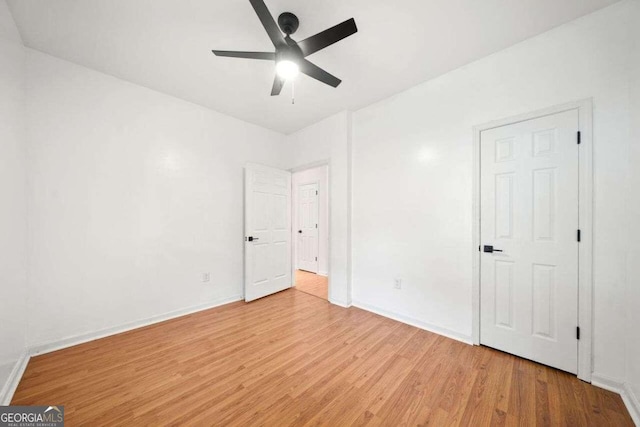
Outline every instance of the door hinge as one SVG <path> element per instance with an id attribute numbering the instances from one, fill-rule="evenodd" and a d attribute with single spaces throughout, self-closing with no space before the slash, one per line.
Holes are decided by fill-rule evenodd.
<path id="1" fill-rule="evenodd" d="M 315 257 L 315 261 L 319 260 L 317 259 L 319 258 Z"/>
<path id="2" fill-rule="evenodd" d="M 315 224 L 315 228 L 317 229 L 318 228 L 318 224 Z"/>
<path id="3" fill-rule="evenodd" d="M 581 144 L 581 132 L 579 131 L 577 131 L 577 144 Z"/>
<path id="4" fill-rule="evenodd" d="M 318 191 L 316 190 L 315 194 L 318 195 Z"/>
<path id="5" fill-rule="evenodd" d="M 580 242 L 581 240 L 581 231 L 579 228 L 577 231 L 577 241 Z"/>
<path id="6" fill-rule="evenodd" d="M 580 327 L 578 327 L 580 326 L 576 327 L 576 337 L 579 341 L 580 339 Z"/>

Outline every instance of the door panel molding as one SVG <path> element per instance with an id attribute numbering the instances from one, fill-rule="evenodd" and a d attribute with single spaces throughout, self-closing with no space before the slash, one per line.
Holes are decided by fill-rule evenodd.
<path id="1" fill-rule="evenodd" d="M 580 328 L 580 338 L 578 342 L 578 358 L 577 377 L 590 383 L 593 369 L 592 358 L 593 311 L 593 131 L 592 127 L 593 103 L 592 98 L 559 105 L 516 116 L 501 119 L 473 127 L 473 213 L 472 236 L 472 336 L 474 345 L 480 345 L 480 255 L 480 211 L 481 185 L 480 154 L 481 132 L 496 128 L 577 109 L 580 135 L 579 162 L 579 228 L 581 232 L 578 260 L 578 315 L 577 324 Z M 543 156 L 546 150 L 553 149 L 547 135 L 541 135 L 536 147 L 538 155 Z M 497 159 L 508 158 L 513 154 L 506 140 L 495 154 Z"/>

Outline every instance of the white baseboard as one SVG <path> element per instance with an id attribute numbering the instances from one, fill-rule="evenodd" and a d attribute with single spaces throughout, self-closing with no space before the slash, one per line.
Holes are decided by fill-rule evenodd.
<path id="1" fill-rule="evenodd" d="M 328 301 L 332 304 L 337 305 L 344 308 L 348 308 L 352 305 L 349 303 L 331 298 L 328 298 Z"/>
<path id="2" fill-rule="evenodd" d="M 328 272 L 326 271 L 320 271 L 316 274 L 324 277 L 328 277 Z"/>
<path id="3" fill-rule="evenodd" d="M 592 385 L 602 388 L 620 395 L 631 417 L 636 425 L 640 427 L 640 401 L 631 388 L 628 383 L 603 375 L 596 373 L 592 373 Z"/>
<path id="4" fill-rule="evenodd" d="M 25 351 L 16 362 L 10 375 L 6 382 L 0 391 L 0 405 L 5 406 L 10 405 L 11 401 L 21 379 L 25 371 L 30 358 L 28 351 Z"/>
<path id="5" fill-rule="evenodd" d="M 591 384 L 604 389 L 610 391 L 620 394 L 625 383 L 621 380 L 597 373 L 593 371 L 591 379 Z"/>
<path id="6" fill-rule="evenodd" d="M 207 303 L 178 310 L 127 323 L 121 325 L 100 330 L 84 334 L 68 337 L 55 341 L 37 344 L 30 346 L 29 351 L 32 356 L 48 353 L 109 336 L 172 319 L 223 305 L 244 299 L 240 294 L 234 296 L 213 301 Z"/>
<path id="7" fill-rule="evenodd" d="M 393 312 L 359 301 L 354 300 L 352 305 L 356 307 L 400 322 L 444 336 L 471 345 L 473 344 L 472 337 L 453 331 L 407 316 Z"/>
<path id="8" fill-rule="evenodd" d="M 621 396 L 635 424 L 640 427 L 640 401 L 631 388 L 628 383 L 625 383 L 622 391 Z"/>

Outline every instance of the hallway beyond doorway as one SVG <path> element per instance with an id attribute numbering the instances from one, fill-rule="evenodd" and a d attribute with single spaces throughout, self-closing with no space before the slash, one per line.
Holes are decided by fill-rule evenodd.
<path id="1" fill-rule="evenodd" d="M 328 300 L 328 278 L 324 276 L 300 270 L 296 270 L 295 275 L 295 288 L 298 290 L 323 299 Z"/>

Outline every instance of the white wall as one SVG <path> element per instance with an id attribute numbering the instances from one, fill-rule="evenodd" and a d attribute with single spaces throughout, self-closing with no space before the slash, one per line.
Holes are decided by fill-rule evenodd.
<path id="1" fill-rule="evenodd" d="M 633 42 L 631 54 L 631 86 L 630 90 L 631 110 L 631 147 L 629 155 L 629 232 L 630 249 L 627 258 L 627 294 L 626 298 L 627 310 L 627 350 L 627 374 L 626 381 L 636 398 L 636 402 L 640 402 L 640 327 L 640 267 L 640 129 L 640 24 L 640 1 L 635 1 L 636 10 L 634 16 L 638 17 L 636 24 L 632 26 L 630 38 Z"/>
<path id="2" fill-rule="evenodd" d="M 10 43 L 19 47 L 23 47 L 23 43 L 19 32 L 14 21 L 11 13 L 5 0 L 0 0 L 0 39 L 4 42 Z M 4 64 L 4 58 L 3 61 Z"/>
<path id="3" fill-rule="evenodd" d="M 350 281 L 350 224 L 349 220 L 350 198 L 350 113 L 342 112 L 287 137 L 291 152 L 290 168 L 297 168 L 322 161 L 329 161 L 330 232 L 329 255 L 329 300 L 342 306 L 351 304 L 349 291 Z"/>
<path id="4" fill-rule="evenodd" d="M 299 223 L 298 194 L 298 186 L 318 182 L 318 274 L 328 276 L 329 260 L 329 193 L 328 166 L 325 165 L 304 170 L 294 173 L 292 177 L 293 195 L 292 194 L 293 217 L 293 242 L 294 264 L 297 269 L 297 247 Z"/>
<path id="5" fill-rule="evenodd" d="M 16 361 L 25 350 L 27 273 L 26 246 L 27 233 L 26 212 L 26 173 L 24 133 L 24 48 L 5 1 L 1 0 L 0 5 L 0 391 L 1 391 Z M 0 403 L 3 399 L 0 392 Z"/>
<path id="6" fill-rule="evenodd" d="M 35 345 L 112 327 L 172 311 L 239 297 L 242 293 L 243 265 L 243 167 L 247 161 L 279 167 L 289 166 L 284 136 L 203 108 L 31 50 L 27 50 L 27 120 L 28 160 L 32 169 L 28 200 L 31 233 L 29 241 L 32 327 L 29 333 L 29 344 Z M 201 283 L 202 272 L 211 272 L 210 283 Z"/>
<path id="7" fill-rule="evenodd" d="M 626 212 L 627 158 L 629 154 L 629 67 L 629 26 L 638 22 L 637 16 L 631 16 L 631 2 L 623 2 L 563 26 L 418 86 L 391 98 L 353 113 L 353 297 L 355 303 L 407 318 L 464 339 L 471 337 L 472 229 L 472 127 L 490 121 L 589 97 L 594 99 L 595 167 L 595 321 L 594 342 L 595 372 L 620 381 L 625 375 L 624 333 L 625 315 L 625 280 L 627 220 Z M 395 277 L 403 278 L 403 290 L 392 289 Z"/>

